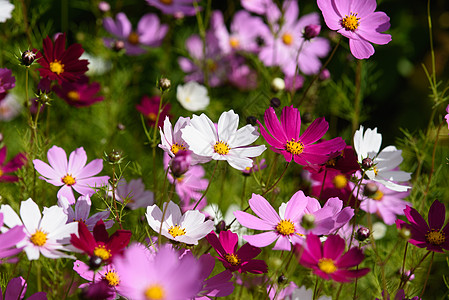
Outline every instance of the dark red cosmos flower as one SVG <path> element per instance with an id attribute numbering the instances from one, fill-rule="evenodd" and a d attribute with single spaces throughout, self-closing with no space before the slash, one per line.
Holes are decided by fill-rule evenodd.
<path id="1" fill-rule="evenodd" d="M 232 272 L 237 271 L 240 273 L 245 273 L 247 272 L 257 274 L 267 273 L 267 264 L 262 260 L 254 260 L 253 258 L 260 254 L 261 249 L 253 246 L 247 243 L 237 250 L 238 242 L 238 235 L 229 231 L 221 231 L 218 238 L 215 232 L 213 231 L 206 236 L 207 240 L 219 255 L 218 259 L 223 263 L 224 267 Z"/>
<path id="2" fill-rule="evenodd" d="M 99 220 L 94 227 L 93 234 L 89 231 L 86 225 L 82 222 L 78 223 L 79 238 L 74 234 L 71 235 L 71 239 L 70 241 L 73 246 L 81 250 L 90 256 L 90 257 L 94 255 L 109 263 L 112 260 L 113 256 L 119 253 L 129 244 L 132 232 L 128 230 L 118 230 L 110 236 L 106 230 L 103 220 Z"/>
<path id="3" fill-rule="evenodd" d="M 406 227 L 411 231 L 411 238 L 408 242 L 420 248 L 425 248 L 430 251 L 443 252 L 443 249 L 449 250 L 449 223 L 443 228 L 445 220 L 445 214 L 446 212 L 444 204 L 435 199 L 429 210 L 428 217 L 428 224 L 416 209 L 407 206 L 404 210 L 405 215 L 410 223 L 410 225 L 399 219 L 395 221 L 398 228 Z"/>
<path id="4" fill-rule="evenodd" d="M 53 89 L 58 96 L 66 101 L 70 105 L 77 107 L 86 107 L 91 105 L 97 102 L 103 101 L 104 97 L 97 95 L 101 88 L 100 84 L 96 82 L 89 84 L 89 80 L 87 76 L 82 76 L 79 80 L 75 82 L 64 82 L 59 86 L 55 86 Z"/>
<path id="5" fill-rule="evenodd" d="M 360 264 L 364 258 L 362 251 L 356 247 L 351 248 L 345 254 L 345 241 L 337 235 L 330 235 L 324 243 L 324 246 L 317 235 L 309 234 L 306 238 L 306 247 L 298 244 L 295 245 L 295 251 L 299 257 L 299 262 L 304 266 L 312 269 L 315 274 L 326 280 L 330 280 L 331 279 L 338 282 L 348 282 L 355 278 L 361 277 L 367 274 L 370 270 L 369 268 L 357 269 L 349 269 Z"/>
<path id="6" fill-rule="evenodd" d="M 80 44 L 74 44 L 65 49 L 66 37 L 65 33 L 58 35 L 54 44 L 48 36 L 43 40 L 43 49 L 44 55 L 39 51 L 37 54 L 38 61 L 42 68 L 38 69 L 41 77 L 49 78 L 51 80 L 57 80 L 59 84 L 65 81 L 77 81 L 88 69 L 88 61 L 84 59 L 80 60 L 79 58 L 84 51 Z"/>
<path id="7" fill-rule="evenodd" d="M 149 126 L 154 127 L 156 122 L 160 103 L 160 97 L 158 96 L 149 97 L 145 95 L 143 96 L 140 104 L 136 105 L 136 109 L 145 116 L 146 119 Z M 169 103 L 167 103 L 162 106 L 158 122 L 158 127 L 163 126 L 163 122 L 166 116 L 169 116 L 169 111 L 171 107 Z"/>
<path id="8" fill-rule="evenodd" d="M 13 175 L 7 175 L 6 173 L 14 172 L 20 168 L 26 163 L 27 159 L 24 153 L 20 153 L 10 160 L 9 162 L 5 163 L 5 161 L 7 154 L 7 148 L 5 145 L 4 147 L 0 149 L 0 182 L 5 182 L 3 181 L 12 182 L 18 181 L 18 177 Z"/>

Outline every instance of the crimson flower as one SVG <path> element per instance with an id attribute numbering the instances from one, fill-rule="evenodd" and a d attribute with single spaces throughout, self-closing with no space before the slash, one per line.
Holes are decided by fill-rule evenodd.
<path id="1" fill-rule="evenodd" d="M 443 249 L 449 250 L 449 223 L 443 228 L 445 220 L 445 205 L 435 199 L 429 210 L 428 217 L 428 224 L 416 209 L 407 206 L 404 210 L 405 215 L 410 223 L 410 225 L 399 219 L 395 221 L 398 228 L 404 227 L 409 229 L 411 233 L 411 238 L 407 241 L 420 248 L 425 248 L 430 251 L 443 252 Z"/>
<path id="2" fill-rule="evenodd" d="M 247 243 L 237 250 L 238 242 L 238 235 L 229 231 L 221 231 L 218 238 L 215 232 L 213 231 L 206 236 L 207 240 L 219 255 L 218 259 L 223 263 L 224 267 L 232 272 L 237 271 L 240 273 L 245 273 L 247 272 L 257 274 L 267 273 L 267 266 L 264 260 L 254 260 L 253 258 L 260 254 L 261 249 L 253 246 Z"/>
<path id="3" fill-rule="evenodd" d="M 110 236 L 106 230 L 103 220 L 99 220 L 96 224 L 93 230 L 93 234 L 88 230 L 87 225 L 79 221 L 78 228 L 79 238 L 74 234 L 71 235 L 71 242 L 73 246 L 81 250 L 90 256 L 97 256 L 109 263 L 115 255 L 119 253 L 129 244 L 131 236 L 131 231 L 127 230 L 118 230 Z"/>
<path id="4" fill-rule="evenodd" d="M 63 99 L 70 105 L 77 107 L 86 107 L 91 105 L 97 102 L 103 101 L 104 97 L 97 95 L 101 88 L 100 84 L 96 82 L 90 83 L 87 76 L 83 76 L 76 82 L 64 82 L 59 86 L 54 87 L 54 91 L 59 97 Z"/>
<path id="5" fill-rule="evenodd" d="M 88 69 L 88 60 L 78 58 L 85 52 L 80 44 L 74 44 L 65 49 L 66 37 L 65 33 L 58 35 L 54 44 L 48 36 L 43 40 L 43 46 L 44 56 L 40 51 L 35 55 L 39 59 L 38 61 L 42 68 L 38 69 L 41 77 L 49 78 L 51 80 L 57 80 L 59 84 L 65 81 L 77 81 Z"/>
<path id="6" fill-rule="evenodd" d="M 295 250 L 299 257 L 299 263 L 308 268 L 312 268 L 315 274 L 326 280 L 330 280 L 331 279 L 338 282 L 348 282 L 355 278 L 361 277 L 367 274 L 371 270 L 367 268 L 351 270 L 349 269 L 356 266 L 363 262 L 364 256 L 360 248 L 354 247 L 343 254 L 345 247 L 345 240 L 337 235 L 330 235 L 324 243 L 324 246 L 317 235 L 309 234 L 306 239 L 306 246 L 304 247 L 296 243 Z"/>
<path id="7" fill-rule="evenodd" d="M 5 163 L 5 161 L 7 154 L 7 148 L 5 145 L 4 147 L 0 149 L 0 182 L 14 182 L 18 181 L 18 177 L 13 175 L 7 175 L 6 173 L 14 172 L 20 168 L 26 163 L 27 159 L 24 153 L 20 153 L 10 160 L 9 162 Z"/>
<path id="8" fill-rule="evenodd" d="M 340 137 L 314 144 L 327 132 L 329 125 L 327 121 L 323 117 L 316 119 L 300 136 L 301 122 L 300 111 L 292 106 L 282 108 L 281 121 L 279 121 L 273 108 L 271 107 L 266 110 L 264 116 L 264 120 L 266 128 L 258 121 L 257 122 L 260 126 L 261 134 L 270 145 L 272 151 L 282 154 L 288 163 L 293 159 L 296 163 L 304 166 L 325 164 L 336 152 L 341 152 L 346 146 L 344 140 Z"/>
<path id="9" fill-rule="evenodd" d="M 136 109 L 143 114 L 146 119 L 149 126 L 154 127 L 156 122 L 160 104 L 160 96 L 152 96 L 154 97 L 143 96 L 140 104 L 136 105 Z M 168 102 L 161 107 L 161 109 L 159 117 L 157 127 L 162 127 L 166 116 L 170 117 L 169 112 L 171 106 Z"/>

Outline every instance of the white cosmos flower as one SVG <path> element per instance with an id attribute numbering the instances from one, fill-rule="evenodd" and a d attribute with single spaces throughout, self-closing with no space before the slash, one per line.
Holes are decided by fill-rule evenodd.
<path id="1" fill-rule="evenodd" d="M 46 257 L 53 259 L 63 257 L 75 258 L 60 251 L 61 250 L 72 251 L 73 249 L 70 244 L 70 238 L 71 234 L 78 234 L 78 222 L 75 222 L 66 224 L 68 216 L 64 212 L 62 208 L 55 205 L 44 209 L 42 217 L 38 206 L 31 198 L 21 202 L 20 211 L 20 218 L 16 213 L 9 205 L 2 205 L 0 210 L 4 215 L 4 224 L 10 228 L 19 225 L 24 225 L 24 230 L 26 234 L 26 238 L 17 244 L 17 247 L 23 247 L 27 255 L 29 260 L 37 260 L 41 254 Z"/>
<path id="2" fill-rule="evenodd" d="M 362 164 L 364 159 L 371 159 L 373 167 L 365 171 L 365 173 L 369 179 L 376 181 L 384 185 L 389 189 L 400 192 L 407 191 L 411 186 L 400 185 L 394 182 L 401 182 L 408 181 L 411 177 L 411 173 L 401 171 L 397 168 L 403 160 L 402 155 L 402 151 L 397 149 L 395 146 L 388 146 L 379 152 L 382 140 L 382 135 L 377 132 L 377 128 L 373 129 L 367 129 L 363 135 L 364 127 L 360 126 L 359 130 L 356 131 L 354 135 L 354 148 L 357 153 L 359 163 Z"/>
<path id="3" fill-rule="evenodd" d="M 190 111 L 195 111 L 204 110 L 209 104 L 210 100 L 208 96 L 207 88 L 194 81 L 190 81 L 183 85 L 178 85 L 177 90 L 177 98 L 181 105 L 186 109 Z"/>
<path id="4" fill-rule="evenodd" d="M 170 239 L 187 244 L 193 245 L 197 245 L 199 240 L 203 238 L 214 229 L 214 222 L 210 220 L 205 221 L 205 215 L 197 210 L 187 210 L 183 216 L 179 207 L 170 200 L 166 209 L 164 220 L 162 221 L 163 212 L 156 206 L 158 205 L 148 206 L 146 216 L 148 223 L 155 232 L 159 232 L 162 222 L 162 229 L 161 234 Z M 167 203 L 164 203 L 164 210 Z"/>
<path id="5" fill-rule="evenodd" d="M 0 23 L 2 23 L 11 18 L 12 17 L 11 12 L 13 11 L 14 7 L 14 5 L 9 2 L 11 1 L 5 0 L 0 0 Z"/>
<path id="6" fill-rule="evenodd" d="M 215 160 L 227 160 L 230 165 L 239 170 L 244 170 L 253 166 L 253 161 L 251 158 L 261 155 L 266 149 L 265 145 L 253 146 L 247 146 L 256 140 L 259 136 L 257 128 L 249 124 L 237 130 L 240 117 L 231 110 L 222 113 L 219 119 L 217 127 L 214 124 L 204 113 L 199 116 L 194 115 L 191 120 L 189 125 L 182 129 L 182 137 L 187 143 L 191 151 L 200 156 Z"/>
<path id="7" fill-rule="evenodd" d="M 180 117 L 173 128 L 168 116 L 167 115 L 164 121 L 163 130 L 160 127 L 161 143 L 159 147 L 169 154 L 172 158 L 176 155 L 179 150 L 187 150 L 188 148 L 186 142 L 182 139 L 181 134 L 182 134 L 181 129 L 186 127 L 190 123 L 190 118 Z"/>

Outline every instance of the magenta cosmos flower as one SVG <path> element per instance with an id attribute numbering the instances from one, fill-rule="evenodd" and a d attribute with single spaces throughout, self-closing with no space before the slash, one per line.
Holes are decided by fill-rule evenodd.
<path id="1" fill-rule="evenodd" d="M 309 126 L 300 137 L 301 121 L 299 110 L 290 105 L 283 108 L 281 115 L 281 122 L 277 117 L 274 109 L 271 107 L 266 110 L 264 116 L 264 120 L 266 128 L 258 121 L 257 122 L 260 126 L 260 130 L 262 135 L 271 147 L 272 151 L 282 154 L 287 162 L 290 162 L 292 159 L 297 163 L 304 166 L 316 164 L 323 164 L 327 162 L 333 153 L 342 151 L 346 145 L 343 139 L 339 137 L 326 141 L 315 144 L 327 131 L 329 127 L 328 122 L 322 117 L 315 120 Z"/>
<path id="2" fill-rule="evenodd" d="M 43 40 L 43 47 L 44 55 L 42 55 L 40 51 L 35 55 L 42 68 L 38 69 L 41 77 L 48 78 L 51 80 L 57 80 L 60 84 L 64 81 L 77 81 L 88 69 L 88 61 L 84 59 L 80 60 L 80 56 L 85 52 L 80 44 L 74 44 L 65 49 L 66 37 L 65 33 L 58 35 L 54 44 L 48 36 Z"/>
<path id="3" fill-rule="evenodd" d="M 159 47 L 168 30 L 168 25 L 161 25 L 158 16 L 150 13 L 143 16 L 140 20 L 137 27 L 137 31 L 133 31 L 131 23 L 124 13 L 118 13 L 116 17 L 116 21 L 109 17 L 105 18 L 103 22 L 104 28 L 118 39 L 124 43 L 124 47 L 126 50 L 126 54 L 131 55 L 139 55 L 144 53 L 147 51 L 143 46 L 154 47 Z M 108 47 L 112 47 L 115 43 L 115 39 L 105 39 L 105 43 Z"/>
<path id="4" fill-rule="evenodd" d="M 13 172 L 19 169 L 26 163 L 27 159 L 24 153 L 20 153 L 15 156 L 9 162 L 5 163 L 5 161 L 7 154 L 7 148 L 5 145 L 4 147 L 0 149 L 0 182 L 13 182 L 18 181 L 18 177 L 13 175 L 8 175 L 7 173 Z"/>
<path id="5" fill-rule="evenodd" d="M 67 163 L 66 152 L 61 148 L 57 146 L 53 146 L 47 153 L 47 157 L 50 164 L 49 165 L 38 159 L 32 161 L 37 172 L 41 174 L 40 178 L 55 186 L 62 186 L 57 195 L 58 198 L 63 197 L 67 198 L 70 204 L 75 204 L 75 198 L 72 188 L 82 195 L 87 195 L 92 196 L 95 192 L 95 187 L 107 185 L 108 176 L 92 177 L 101 171 L 103 167 L 103 163 L 102 159 L 95 159 L 86 165 L 87 157 L 85 150 L 81 147 L 72 152 Z"/>
<path id="6" fill-rule="evenodd" d="M 317 3 L 323 15 L 326 24 L 331 30 L 335 30 L 349 39 L 350 52 L 358 59 L 364 59 L 368 58 L 374 54 L 374 48 L 371 43 L 384 45 L 391 41 L 391 35 L 380 33 L 389 29 L 390 25 L 390 18 L 383 12 L 375 12 L 376 6 L 376 0 L 355 1 L 351 0 L 318 0 Z"/>
<path id="7" fill-rule="evenodd" d="M 100 91 L 101 87 L 98 82 L 89 83 L 88 77 L 82 76 L 80 80 L 76 82 L 62 82 L 61 86 L 57 86 L 53 89 L 57 95 L 64 100 L 70 105 L 76 107 L 86 107 L 91 105 L 97 102 L 103 101 L 105 97 L 97 95 Z"/>
<path id="8" fill-rule="evenodd" d="M 149 97 L 144 95 L 141 100 L 140 104 L 136 105 L 136 109 L 143 114 L 146 119 L 149 126 L 154 127 L 157 120 L 158 122 L 157 126 L 159 127 L 163 126 L 163 123 L 166 117 L 170 116 L 169 112 L 172 106 L 168 103 L 163 104 L 159 115 L 159 119 L 157 119 L 160 103 L 160 96 L 155 96 Z"/>
<path id="9" fill-rule="evenodd" d="M 297 192 L 287 204 L 283 202 L 279 209 L 279 215 L 265 198 L 254 193 L 249 201 L 250 207 L 259 218 L 242 211 L 236 211 L 234 214 L 237 220 L 241 225 L 251 229 L 268 231 L 263 233 L 252 235 L 244 235 L 243 238 L 252 245 L 258 247 L 264 247 L 277 240 L 273 250 L 282 250 L 291 251 L 291 243 L 302 243 L 302 238 L 299 232 L 300 228 L 299 224 L 301 215 L 303 214 L 308 202 Z"/>
<path id="10" fill-rule="evenodd" d="M 429 210 L 428 217 L 428 224 L 417 210 L 408 206 L 403 210 L 410 224 L 409 224 L 399 219 L 395 221 L 398 228 L 407 227 L 411 232 L 411 238 L 407 241 L 420 248 L 425 248 L 430 251 L 443 252 L 443 249 L 449 250 L 449 223 L 443 227 L 445 220 L 445 214 L 446 212 L 444 204 L 435 199 Z"/>
<path id="11" fill-rule="evenodd" d="M 367 274 L 371 270 L 368 268 L 350 270 L 350 268 L 357 266 L 363 261 L 364 256 L 361 250 L 355 247 L 352 248 L 345 253 L 343 253 L 345 249 L 345 240 L 336 235 L 329 236 L 323 245 L 317 235 L 309 234 L 306 239 L 306 246 L 296 245 L 295 250 L 299 257 L 300 264 L 308 268 L 311 268 L 316 275 L 326 280 L 330 280 L 331 279 L 338 282 L 348 282 L 355 278 L 361 277 Z"/>
<path id="12" fill-rule="evenodd" d="M 218 259 L 222 262 L 224 267 L 232 272 L 237 271 L 240 273 L 251 273 L 258 274 L 267 273 L 267 264 L 262 260 L 257 260 L 253 259 L 261 253 L 261 249 L 253 246 L 247 243 L 243 245 L 240 249 L 237 249 L 238 245 L 238 235 L 229 231 L 221 231 L 218 238 L 215 232 L 209 233 L 206 237 L 207 240 L 219 255 Z"/>

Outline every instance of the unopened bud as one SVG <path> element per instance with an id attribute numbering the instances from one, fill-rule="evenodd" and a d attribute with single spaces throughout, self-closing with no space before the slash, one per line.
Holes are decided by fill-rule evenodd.
<path id="1" fill-rule="evenodd" d="M 119 40 L 118 40 L 114 42 L 112 47 L 114 51 L 118 52 L 122 50 L 123 48 L 124 50 L 125 44 L 123 41 Z"/>
<path id="2" fill-rule="evenodd" d="M 27 50 L 22 53 L 21 61 L 24 66 L 30 66 L 34 61 L 36 57 L 36 54 L 31 50 Z"/>
<path id="3" fill-rule="evenodd" d="M 222 231 L 226 231 L 226 225 L 225 221 L 221 220 L 223 221 L 221 221 L 215 226 L 217 234 L 218 233 L 220 233 Z"/>
<path id="4" fill-rule="evenodd" d="M 400 230 L 399 228 L 399 236 L 405 240 L 408 241 L 411 237 L 411 232 L 408 228 L 404 227 L 403 226 Z"/>
<path id="5" fill-rule="evenodd" d="M 99 256 L 94 255 L 90 257 L 89 262 L 89 268 L 94 271 L 98 269 L 101 265 L 103 261 Z"/>
<path id="6" fill-rule="evenodd" d="M 365 170 L 367 170 L 374 166 L 372 159 L 368 157 L 368 158 L 363 159 L 362 162 L 362 168 Z"/>
<path id="7" fill-rule="evenodd" d="M 36 99 L 36 101 L 42 105 L 50 105 L 51 100 L 52 102 L 52 97 L 51 99 L 50 94 L 44 91 L 39 90 L 39 91 L 36 95 L 35 93 Z"/>
<path id="8" fill-rule="evenodd" d="M 112 150 L 110 153 L 105 155 L 106 157 L 107 162 L 111 164 L 117 164 L 121 163 L 122 159 L 123 159 L 122 154 L 121 152 L 116 150 Z"/>
<path id="9" fill-rule="evenodd" d="M 111 10 L 110 4 L 104 1 L 100 1 L 98 5 L 99 10 L 105 13 L 106 12 L 110 11 L 110 8 Z"/>
<path id="10" fill-rule="evenodd" d="M 325 69 L 320 73 L 319 78 L 322 81 L 324 81 L 330 78 L 330 74 L 331 75 L 329 70 L 327 69 Z"/>
<path id="11" fill-rule="evenodd" d="M 303 37 L 305 38 L 303 39 L 309 40 L 319 35 L 321 29 L 321 25 L 311 24 L 305 27 Z"/>
<path id="12" fill-rule="evenodd" d="M 160 88 L 162 91 L 166 91 L 166 90 L 170 89 L 171 85 L 171 81 L 169 79 L 165 78 L 161 78 L 158 83 L 159 90 Z"/>
<path id="13" fill-rule="evenodd" d="M 315 219 L 314 215 L 310 214 L 305 214 L 302 218 L 301 222 L 301 226 L 305 229 L 307 230 L 312 229 L 315 227 Z"/>
<path id="14" fill-rule="evenodd" d="M 287 282 L 288 278 L 282 274 L 282 275 L 279 276 L 277 282 L 278 280 L 278 284 L 283 284 Z"/>
<path id="15" fill-rule="evenodd" d="M 275 97 L 271 99 L 270 102 L 270 106 L 274 108 L 276 108 L 280 107 L 281 103 L 281 100 L 279 98 Z"/>
<path id="16" fill-rule="evenodd" d="M 364 227 L 360 227 L 356 232 L 355 237 L 358 241 L 362 242 L 369 238 L 370 234 L 370 230 L 368 228 Z"/>
<path id="17" fill-rule="evenodd" d="M 248 116 L 246 119 L 247 124 L 250 124 L 254 126 L 257 124 L 257 118 L 254 116 Z"/>
<path id="18" fill-rule="evenodd" d="M 373 182 L 369 182 L 364 186 L 363 193 L 365 196 L 370 197 L 374 195 L 375 195 L 378 190 L 378 185 Z"/>
<path id="19" fill-rule="evenodd" d="M 283 91 L 285 88 L 285 83 L 284 79 L 277 77 L 272 80 L 271 85 L 272 90 L 275 92 Z"/>
<path id="20" fill-rule="evenodd" d="M 119 131 L 123 131 L 127 128 L 126 127 L 124 124 L 120 123 L 117 124 L 117 128 Z"/>
<path id="21" fill-rule="evenodd" d="M 189 170 L 191 163 L 191 156 L 190 151 L 179 150 L 176 154 L 175 157 L 172 158 L 170 162 L 170 168 L 174 177 L 179 178 Z"/>
<path id="22" fill-rule="evenodd" d="M 309 123 L 312 122 L 312 117 L 311 113 L 307 112 L 305 112 L 301 117 L 301 121 L 305 123 Z"/>

